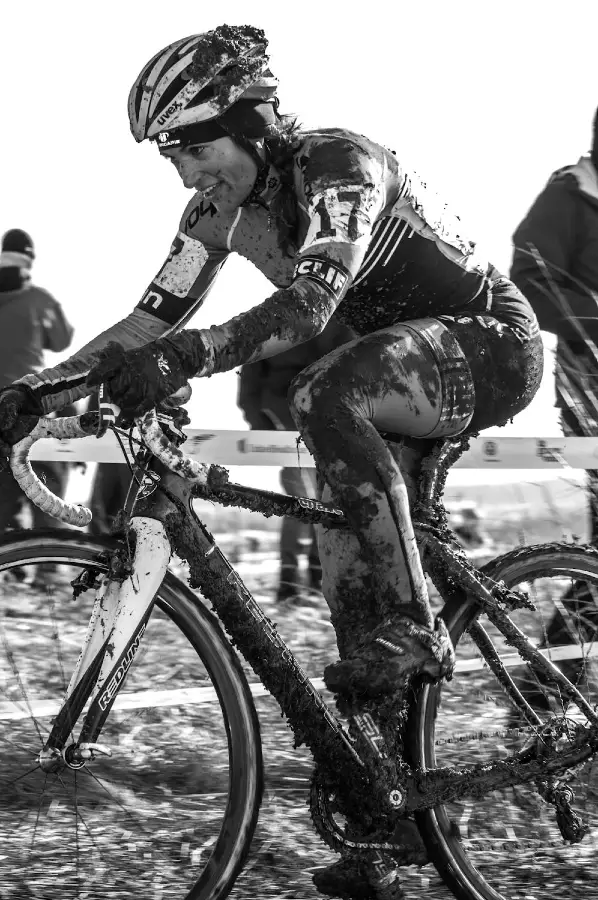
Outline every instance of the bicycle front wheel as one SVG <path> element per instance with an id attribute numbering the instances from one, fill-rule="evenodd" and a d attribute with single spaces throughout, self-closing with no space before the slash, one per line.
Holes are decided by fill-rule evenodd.
<path id="1" fill-rule="evenodd" d="M 152 900 L 218 900 L 227 896 L 246 858 L 257 819 L 263 788 L 261 744 L 256 712 L 243 671 L 218 622 L 190 589 L 168 573 L 161 587 L 140 647 L 99 739 L 109 752 L 77 769 L 66 764 L 56 772 L 44 773 L 37 762 L 80 652 L 95 593 L 89 589 L 73 599 L 72 581 L 83 572 L 103 572 L 116 542 L 58 530 L 45 533 L 23 532 L 8 536 L 0 545 L 0 818 L 0 897 L 75 900 L 140 896 Z"/>
<path id="2" fill-rule="evenodd" d="M 598 849 L 598 764 L 594 759 L 558 777 L 575 791 L 573 807 L 589 828 L 582 843 L 566 845 L 557 824 L 555 808 L 543 800 L 534 783 L 519 785 L 477 799 L 465 798 L 418 814 L 417 820 L 429 854 L 446 884 L 458 900 L 543 900 L 548 896 L 587 899 L 589 886 L 595 884 L 595 862 Z M 496 761 L 521 749 L 528 741 L 542 736 L 542 726 L 527 725 L 484 662 L 467 630 L 474 622 L 484 628 L 512 679 L 542 720 L 563 729 L 559 739 L 563 749 L 588 722 L 582 712 L 563 697 L 557 687 L 536 676 L 474 604 L 447 604 L 443 613 L 456 649 L 457 667 L 452 683 L 423 687 L 419 693 L 410 738 L 413 761 L 425 769 Z M 598 683 L 593 665 L 598 649 L 598 554 L 594 549 L 564 545 L 546 545 L 518 549 L 488 564 L 483 571 L 512 588 L 526 591 L 537 611 L 519 610 L 509 616 L 549 656 L 595 709 L 598 698 Z"/>

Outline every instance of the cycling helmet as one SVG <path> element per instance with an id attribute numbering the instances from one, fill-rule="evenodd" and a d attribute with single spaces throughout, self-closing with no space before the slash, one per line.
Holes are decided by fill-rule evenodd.
<path id="1" fill-rule="evenodd" d="M 155 55 L 144 67 L 134 84 L 129 96 L 129 117 L 132 132 L 137 142 L 157 137 L 160 132 L 174 130 L 218 118 L 240 99 L 273 103 L 278 82 L 268 69 L 267 40 L 262 30 L 251 26 L 234 26 L 222 25 L 211 31 L 176 41 Z"/>

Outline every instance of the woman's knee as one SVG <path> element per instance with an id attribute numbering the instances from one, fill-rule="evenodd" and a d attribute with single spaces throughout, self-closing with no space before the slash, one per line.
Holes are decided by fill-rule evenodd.
<path id="1" fill-rule="evenodd" d="M 319 365 L 319 361 L 310 365 L 296 376 L 291 383 L 288 392 L 287 397 L 291 414 L 298 428 L 310 420 L 314 416 L 319 417 L 331 400 L 331 396 L 333 393 L 335 408 L 342 404 L 342 392 L 339 381 L 335 378 L 333 383 L 326 376 L 326 371 Z"/>

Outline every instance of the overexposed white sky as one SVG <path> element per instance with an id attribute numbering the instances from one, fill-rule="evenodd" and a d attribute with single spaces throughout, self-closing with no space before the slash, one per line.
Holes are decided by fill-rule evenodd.
<path id="1" fill-rule="evenodd" d="M 104 0 L 96 5 L 66 0 L 31 0 L 3 5 L 0 20 L 0 92 L 3 121 L 0 148 L 0 233 L 13 226 L 29 231 L 36 245 L 35 281 L 50 290 L 62 304 L 76 331 L 73 350 L 131 310 L 166 257 L 188 195 L 175 172 L 147 142 L 138 146 L 128 131 L 127 98 L 130 86 L 144 63 L 168 42 L 224 23 L 250 23 L 264 28 L 270 40 L 271 68 L 280 80 L 281 110 L 297 113 L 305 126 L 340 126 L 357 130 L 395 150 L 447 199 L 500 268 L 509 270 L 512 232 L 553 169 L 574 162 L 589 149 L 592 116 L 598 103 L 596 68 L 597 0 L 462 0 L 456 4 L 443 0 L 380 0 L 376 4 L 322 0 L 282 3 L 277 0 L 225 0 L 212 4 L 181 0 L 171 4 L 152 0 Z M 247 261 L 231 257 L 192 328 L 217 324 L 264 298 L 273 288 Z M 245 425 L 236 406 L 236 374 L 194 381 L 193 426 L 200 428 L 241 428 Z M 533 406 L 500 434 L 557 435 L 550 371 Z"/>

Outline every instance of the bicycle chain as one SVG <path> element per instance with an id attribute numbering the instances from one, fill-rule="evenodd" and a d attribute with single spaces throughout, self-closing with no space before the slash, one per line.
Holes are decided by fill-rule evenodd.
<path id="1" fill-rule="evenodd" d="M 426 851 L 416 847 L 411 847 L 388 841 L 373 840 L 369 841 L 355 841 L 346 837 L 340 827 L 334 820 L 329 807 L 329 802 L 326 796 L 326 791 L 319 782 L 320 772 L 316 766 L 312 774 L 310 782 L 310 798 L 308 802 L 312 822 L 317 832 L 327 845 L 337 853 L 368 858 L 372 853 L 381 852 L 389 853 L 397 866 L 406 866 L 413 865 L 424 866 L 430 862 Z"/>

